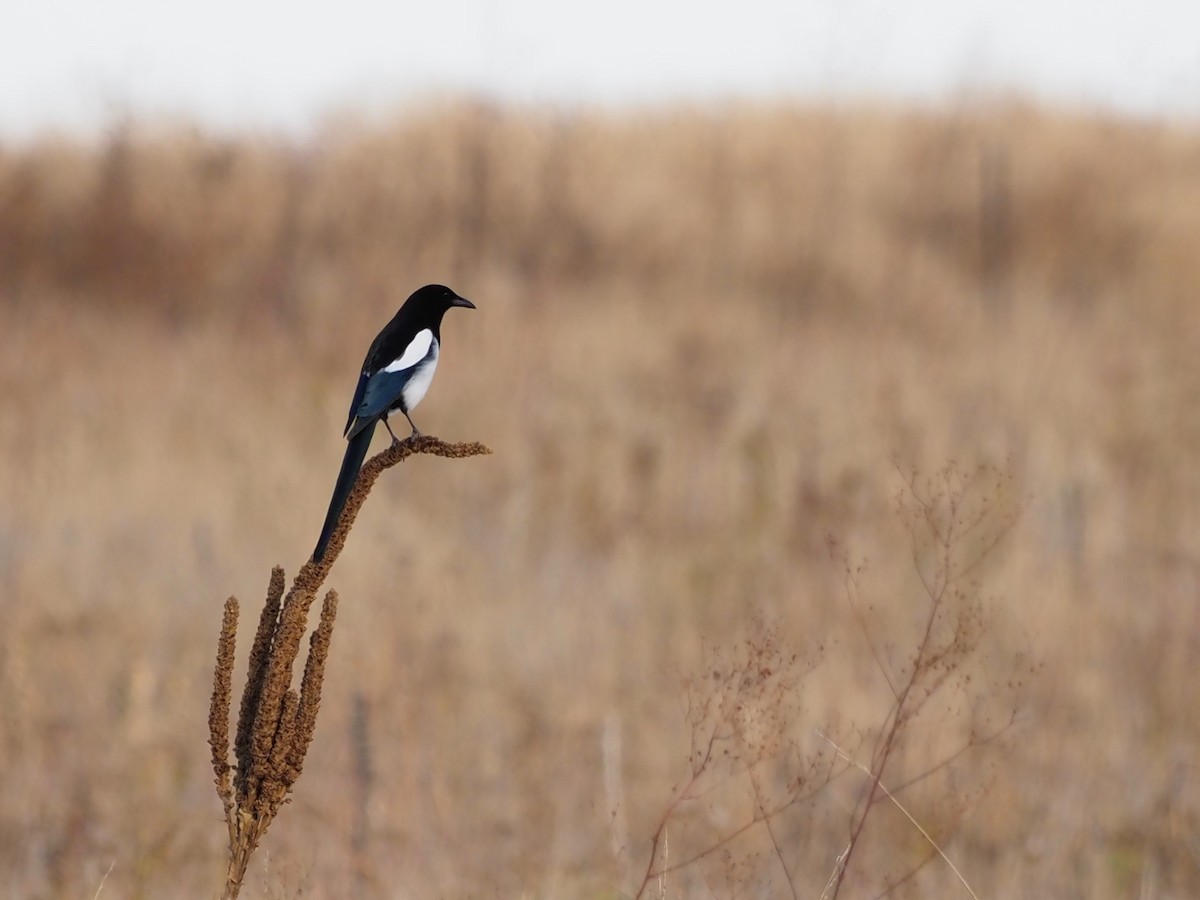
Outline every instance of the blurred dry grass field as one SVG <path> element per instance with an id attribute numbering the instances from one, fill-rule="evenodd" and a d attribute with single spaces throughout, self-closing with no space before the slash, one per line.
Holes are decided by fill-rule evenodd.
<path id="1" fill-rule="evenodd" d="M 983 897 L 1191 897 L 1200 893 L 1200 668 L 1200 132 L 1171 125 L 1062 115 L 1010 105 L 952 113 L 783 107 L 562 114 L 460 103 L 375 123 L 335 120 L 307 144 L 132 125 L 93 145 L 51 139 L 0 149 L 0 760 L 0 895 L 20 897 L 218 895 L 225 837 L 204 740 L 214 645 L 225 596 L 260 597 L 274 562 L 293 572 L 312 550 L 342 453 L 339 430 L 364 347 L 415 285 L 444 280 L 480 307 L 445 322 L 443 366 L 417 423 L 446 440 L 483 440 L 497 452 L 480 460 L 413 459 L 381 479 L 329 581 L 343 597 L 315 742 L 295 795 L 253 863 L 245 897 L 619 897 L 638 889 L 657 826 L 689 772 L 695 691 L 714 661 L 759 652 L 790 671 L 786 698 L 759 691 L 745 715 L 773 744 L 753 776 L 731 767 L 667 823 L 668 865 L 716 844 L 754 816 L 755 788 L 835 766 L 819 728 L 866 762 L 893 700 L 884 673 L 904 670 L 926 602 L 897 502 L 907 472 L 997 465 L 1012 475 L 976 502 L 1022 515 L 976 577 L 983 610 L 976 653 L 936 695 L 886 776 L 901 798 Z M 819 896 L 844 845 L 866 778 L 845 769 L 796 805 L 649 885 L 654 897 Z M 895 895 L 962 896 L 962 888 L 906 819 L 883 803 L 845 884 L 849 896 Z M 1014 710 L 1014 724 L 943 767 L 936 764 Z"/>

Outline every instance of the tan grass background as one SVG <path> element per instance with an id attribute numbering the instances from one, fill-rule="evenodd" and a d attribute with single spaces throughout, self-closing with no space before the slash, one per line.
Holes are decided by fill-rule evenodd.
<path id="1" fill-rule="evenodd" d="M 222 873 L 225 831 L 209 768 L 205 721 L 221 602 L 234 592 L 252 612 L 275 562 L 293 572 L 312 550 L 342 452 L 339 431 L 364 347 L 413 287 L 444 280 L 479 306 L 446 317 L 442 367 L 417 424 L 446 440 L 482 440 L 497 452 L 480 460 L 412 459 L 382 478 L 329 582 L 343 597 L 316 738 L 297 791 L 254 861 L 245 897 L 620 897 L 637 887 L 654 826 L 688 767 L 683 680 L 703 670 L 706 648 L 734 647 L 759 614 L 814 668 L 804 676 L 786 732 L 797 754 L 817 752 L 816 727 L 868 746 L 891 699 L 849 610 L 829 536 L 857 563 L 877 628 L 901 665 L 922 601 L 908 537 L 893 511 L 902 469 L 1007 464 L 1025 511 L 980 584 L 990 612 L 973 692 L 949 691 L 895 771 L 899 782 L 956 745 L 979 697 L 1019 714 L 1003 739 L 907 791 L 906 801 L 983 897 L 1190 897 L 1200 893 L 1200 673 L 1200 131 L 1000 104 L 953 112 L 775 106 L 567 114 L 454 101 L 374 122 L 335 118 L 307 143 L 132 123 L 91 144 L 52 138 L 0 149 L 0 762 L 0 895 L 18 897 L 216 897 Z M 799 896 L 818 897 L 840 850 L 862 780 L 848 774 L 778 822 Z M 655 886 L 654 897 L 790 896 L 766 836 L 755 830 Z M 926 855 L 918 834 L 883 810 L 849 889 L 872 897 Z M 748 801 L 737 778 L 676 827 L 680 854 L 735 829 Z M 930 861 L 896 896 L 959 896 L 947 868 Z"/>

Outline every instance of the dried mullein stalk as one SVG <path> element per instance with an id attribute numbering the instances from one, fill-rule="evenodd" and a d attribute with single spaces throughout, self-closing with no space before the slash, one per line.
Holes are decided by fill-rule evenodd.
<path id="1" fill-rule="evenodd" d="M 237 898 L 249 860 L 301 773 L 306 753 L 314 735 L 322 684 L 338 602 L 336 591 L 326 593 L 317 627 L 313 630 L 299 690 L 291 689 L 293 667 L 307 628 L 308 612 L 374 482 L 384 470 L 414 454 L 427 453 L 453 459 L 492 452 L 480 443 L 448 444 L 427 435 L 396 443 L 364 464 L 322 562 L 306 562 L 284 597 L 284 570 L 274 567 L 249 659 L 233 744 L 236 765 L 229 764 L 229 715 L 232 704 L 232 678 L 239 607 L 236 598 L 226 600 L 219 639 L 209 719 L 212 759 L 218 794 L 223 804 L 229 833 L 229 860 L 223 898 Z"/>

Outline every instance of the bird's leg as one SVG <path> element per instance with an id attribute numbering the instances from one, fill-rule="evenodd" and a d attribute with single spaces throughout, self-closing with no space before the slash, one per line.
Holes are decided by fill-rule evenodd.
<path id="1" fill-rule="evenodd" d="M 383 418 L 383 422 L 388 431 L 391 436 L 392 440 L 392 446 L 395 446 L 400 443 L 399 439 L 395 435 L 391 428 L 386 415 Z"/>
<path id="2" fill-rule="evenodd" d="M 413 422 L 410 416 L 407 411 L 403 411 L 409 423 L 412 428 L 412 433 L 409 439 L 411 439 L 423 436 L 421 434 Z"/>

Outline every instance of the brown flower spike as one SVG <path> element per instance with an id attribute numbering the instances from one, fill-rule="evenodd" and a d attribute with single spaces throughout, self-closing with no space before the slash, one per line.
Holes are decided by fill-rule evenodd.
<path id="1" fill-rule="evenodd" d="M 380 473 L 414 454 L 430 454 L 453 459 L 492 453 L 480 443 L 449 444 L 430 436 L 414 436 L 379 453 L 362 467 L 322 561 L 305 563 L 284 598 L 285 575 L 282 567 L 273 568 L 264 605 L 249 656 L 246 684 L 241 698 L 233 748 L 236 763 L 230 764 L 229 720 L 239 603 L 234 596 L 226 600 L 219 638 L 209 718 L 210 740 L 217 792 L 223 804 L 229 835 L 229 862 L 222 897 L 231 900 L 238 896 L 249 860 L 297 780 L 314 733 L 324 672 L 339 598 L 334 590 L 325 595 L 318 625 L 312 634 L 299 692 L 291 688 L 293 668 L 306 629 L 309 608 L 339 553 L 362 505 Z"/>

